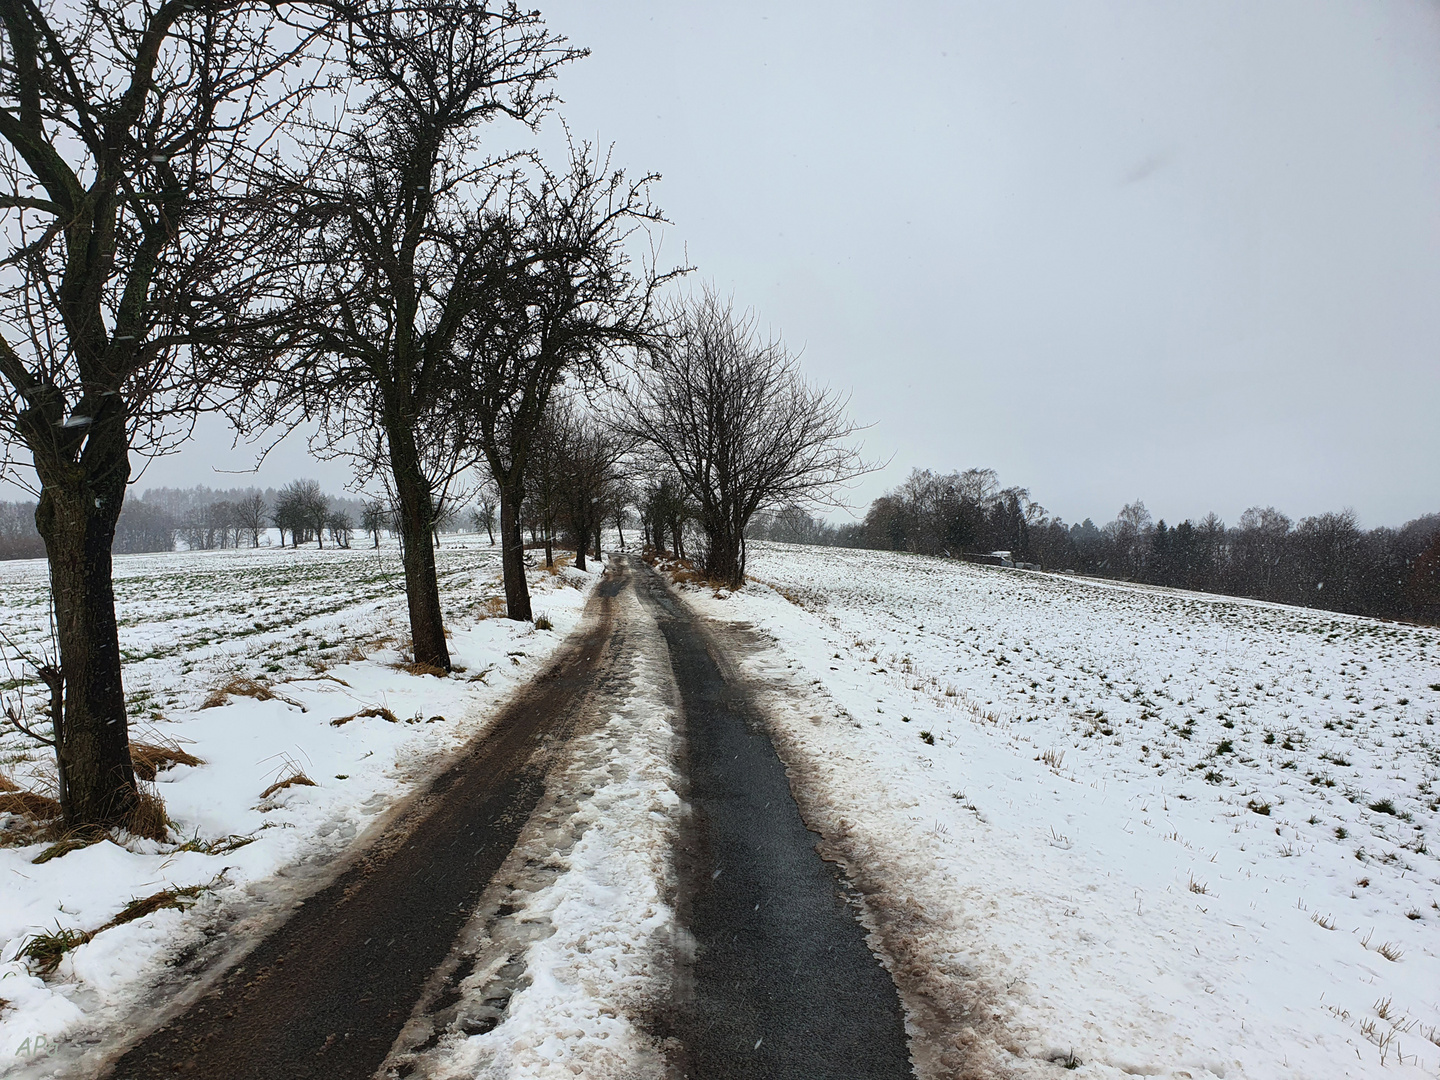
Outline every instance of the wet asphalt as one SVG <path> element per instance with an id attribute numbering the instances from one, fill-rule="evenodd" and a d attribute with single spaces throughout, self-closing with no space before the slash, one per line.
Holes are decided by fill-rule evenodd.
<path id="1" fill-rule="evenodd" d="M 894 982 L 867 947 L 853 892 L 835 866 L 821 859 L 814 847 L 820 837 L 805 827 L 783 766 L 742 683 L 728 676 L 711 637 L 647 568 L 639 578 L 641 597 L 651 606 L 667 642 L 683 705 L 690 818 L 677 853 L 679 917 L 694 939 L 694 959 L 678 973 L 674 1005 L 655 1018 L 657 1033 L 671 1038 L 674 1071 L 696 1080 L 791 1078 L 810 1080 L 895 1080 L 912 1076 L 902 1011 Z"/>
<path id="2" fill-rule="evenodd" d="M 681 698 L 690 813 L 676 854 L 678 917 L 693 939 L 693 955 L 681 948 L 665 1003 L 644 1020 L 665 1049 L 672 1076 L 707 1080 L 786 1078 L 894 1079 L 913 1076 L 896 987 L 866 945 L 854 894 L 836 867 L 820 859 L 789 788 L 786 773 L 742 684 L 726 675 L 711 637 L 647 565 L 617 558 L 591 604 L 593 617 L 530 688 L 509 703 L 486 737 L 473 743 L 369 849 L 301 905 L 195 1004 L 137 1042 L 103 1074 L 121 1080 L 190 1076 L 251 1080 L 364 1080 L 381 1066 L 425 988 L 543 795 L 547 775 L 610 662 L 619 591 L 634 586 L 664 633 Z"/>

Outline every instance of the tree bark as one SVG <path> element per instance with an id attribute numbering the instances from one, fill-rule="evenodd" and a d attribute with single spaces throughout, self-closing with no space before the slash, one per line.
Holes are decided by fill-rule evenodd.
<path id="1" fill-rule="evenodd" d="M 521 492 L 502 487 L 500 502 L 500 531 L 502 551 L 502 566 L 506 601 L 507 617 L 517 621 L 532 621 L 532 613 L 525 575 L 523 534 L 520 519 Z"/>
<path id="2" fill-rule="evenodd" d="M 576 543 L 576 551 L 575 568 L 582 571 L 586 570 L 586 548 L 588 540 L 582 536 Z"/>
<path id="3" fill-rule="evenodd" d="M 123 444 L 104 449 L 100 431 L 77 464 L 36 461 L 43 483 L 35 521 L 45 542 L 50 569 L 63 685 L 63 717 L 56 717 L 57 758 L 65 780 L 63 787 L 65 820 L 68 825 L 122 826 L 139 801 L 131 758 L 111 571 L 114 534 L 129 477 L 128 452 Z"/>
<path id="4" fill-rule="evenodd" d="M 433 529 L 433 509 L 429 484 L 422 472 L 413 434 L 399 423 L 386 425 L 398 505 L 408 606 L 415 661 L 449 671 L 451 666 L 439 597 L 434 551 L 431 541 Z"/>
<path id="5" fill-rule="evenodd" d="M 743 530 L 728 521 L 708 522 L 705 527 L 707 546 L 705 562 L 705 573 L 708 578 L 723 582 L 732 590 L 740 588 L 744 580 Z"/>

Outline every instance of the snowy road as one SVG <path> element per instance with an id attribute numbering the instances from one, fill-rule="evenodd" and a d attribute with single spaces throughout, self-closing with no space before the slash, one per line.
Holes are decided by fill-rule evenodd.
<path id="1" fill-rule="evenodd" d="M 562 744 L 585 719 L 584 698 L 599 676 L 611 629 L 614 587 L 598 588 L 581 631 L 529 691 L 520 693 L 485 737 L 470 746 L 372 845 L 236 965 L 190 1010 L 145 1038 L 114 1065 L 113 1075 L 127 1079 L 180 1073 L 237 1078 L 369 1076 L 383 1062 L 434 969 L 442 963 L 489 879 L 503 863 L 544 792 L 546 774 Z"/>
<path id="2" fill-rule="evenodd" d="M 134 1078 L 192 1074 L 237 1078 L 365 1076 L 457 1077 L 910 1077 L 904 1020 L 894 984 L 867 947 L 858 894 L 818 854 L 791 795 L 785 772 L 734 669 L 697 619 L 646 566 L 619 558 L 593 593 L 584 622 L 548 667 L 367 850 L 360 851 L 281 925 L 189 999 L 186 1010 L 127 1050 L 106 1075 Z"/>
<path id="3" fill-rule="evenodd" d="M 723 650 L 688 608 L 676 600 L 653 571 L 640 571 L 639 588 L 664 635 L 683 704 L 684 756 L 689 812 L 678 859 L 680 919 L 695 944 L 687 962 L 681 964 L 672 1006 L 660 1026 L 679 1039 L 675 1061 L 684 1075 L 706 1079 L 803 1076 L 807 1080 L 911 1077 L 902 1010 L 894 983 L 869 951 L 858 916 L 859 897 L 834 867 L 816 853 L 817 834 L 806 828 L 761 716 Z"/>

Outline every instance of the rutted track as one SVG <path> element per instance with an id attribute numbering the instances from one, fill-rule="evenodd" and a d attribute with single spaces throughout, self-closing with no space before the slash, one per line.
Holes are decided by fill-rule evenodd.
<path id="1" fill-rule="evenodd" d="M 483 889 L 509 853 L 520 830 L 543 794 L 546 773 L 559 746 L 573 731 L 588 692 L 601 672 L 613 622 L 613 598 L 625 579 L 610 577 L 598 587 L 589 624 L 538 680 L 507 707 L 495 725 L 432 784 L 396 825 L 331 883 L 303 903 L 193 1007 L 142 1040 L 115 1063 L 111 1075 L 121 1079 L 189 1075 L 242 1079 L 368 1077 L 384 1060 L 434 969 L 443 961 Z"/>
<path id="2" fill-rule="evenodd" d="M 625 681 L 635 653 L 626 635 L 643 633 L 668 659 L 682 706 L 689 809 L 676 857 L 678 919 L 695 948 L 677 948 L 673 986 L 655 989 L 670 1004 L 646 1018 L 675 1075 L 713 1080 L 756 1076 L 898 1080 L 912 1075 L 900 1003 L 894 984 L 868 949 L 849 884 L 834 866 L 821 860 L 755 707 L 701 624 L 652 571 L 617 559 L 591 601 L 587 623 L 546 671 L 366 850 L 291 914 L 188 1009 L 125 1051 L 106 1074 L 123 1080 L 188 1075 L 244 1080 L 371 1077 L 401 1045 L 397 1040 L 418 1009 L 444 1004 L 458 941 L 531 817 L 544 805 L 547 780 L 571 737 L 604 710 L 605 690 Z M 633 585 L 646 609 L 638 620 L 616 596 Z M 424 1060 L 403 1052 L 390 1063 L 425 1072 Z"/>

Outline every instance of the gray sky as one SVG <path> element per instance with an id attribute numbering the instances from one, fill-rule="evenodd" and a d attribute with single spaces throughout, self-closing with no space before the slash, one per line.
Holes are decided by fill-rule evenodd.
<path id="1" fill-rule="evenodd" d="M 802 349 L 811 376 L 851 392 L 870 455 L 894 461 L 850 493 L 860 507 L 917 467 L 989 466 L 1068 520 L 1106 521 L 1136 496 L 1169 521 L 1215 510 L 1232 523 L 1247 505 L 1272 503 L 1295 517 L 1350 505 L 1369 526 L 1440 509 L 1440 5 L 1430 2 L 1037 2 L 664 4 L 560 0 L 544 8 L 551 25 L 594 53 L 562 76 L 563 112 L 577 136 L 616 143 L 617 162 L 665 174 L 657 195 L 673 222 L 664 245 Z M 155 464 L 140 485 L 252 482 L 210 471 L 239 465 L 221 432 L 210 428 L 185 454 Z M 257 479 L 264 485 L 304 473 L 339 487 L 345 469 L 308 463 L 301 447 L 282 446 Z"/>

